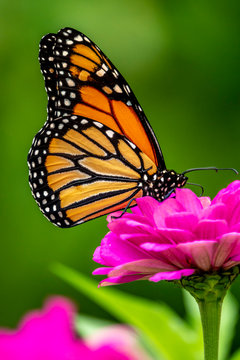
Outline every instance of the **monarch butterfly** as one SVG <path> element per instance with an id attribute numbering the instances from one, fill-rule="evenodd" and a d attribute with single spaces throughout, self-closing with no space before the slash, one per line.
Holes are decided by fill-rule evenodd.
<path id="1" fill-rule="evenodd" d="M 30 186 L 34 197 L 44 215 L 54 224 L 60 227 L 70 227 L 111 212 L 125 208 L 132 199 L 131 206 L 135 204 L 134 198 L 150 195 L 160 201 L 164 200 L 174 189 L 185 185 L 187 177 L 172 170 L 167 170 L 161 150 L 155 135 L 143 111 L 128 84 L 106 56 L 87 36 L 71 28 L 64 28 L 56 34 L 49 34 L 41 39 L 39 59 L 48 97 L 48 118 L 45 124 L 35 137 L 28 155 L 29 175 Z"/>

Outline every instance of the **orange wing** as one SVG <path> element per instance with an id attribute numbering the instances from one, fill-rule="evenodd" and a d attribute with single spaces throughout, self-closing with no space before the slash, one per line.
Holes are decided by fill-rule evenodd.
<path id="1" fill-rule="evenodd" d="M 101 123 L 93 120 L 88 120 L 79 116 L 74 115 L 64 117 L 45 124 L 35 138 L 28 157 L 29 173 L 29 179 L 33 195 L 44 215 L 54 224 L 61 227 L 70 227 L 108 213 L 125 208 L 131 199 L 142 196 L 144 185 L 142 179 L 145 175 L 150 177 L 157 172 L 157 168 L 151 159 L 127 139 L 123 136 L 107 127 Z"/>
<path id="2" fill-rule="evenodd" d="M 165 169 L 165 165 L 161 150 L 151 127 L 129 86 L 121 75 L 109 60 L 94 43 L 83 34 L 73 29 L 66 28 L 61 30 L 56 34 L 50 34 L 44 37 L 41 41 L 39 58 L 42 72 L 44 76 L 49 100 L 48 107 L 49 121 L 53 121 L 57 118 L 69 115 L 76 115 L 100 122 L 119 134 L 123 135 L 133 143 L 154 162 L 159 169 Z"/>

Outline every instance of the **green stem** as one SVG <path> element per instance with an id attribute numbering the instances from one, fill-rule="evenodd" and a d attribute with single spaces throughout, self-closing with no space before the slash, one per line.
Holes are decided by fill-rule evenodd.
<path id="1" fill-rule="evenodd" d="M 217 299 L 214 301 L 208 301 L 207 299 L 205 300 L 198 301 L 198 304 L 201 316 L 202 326 L 203 331 L 204 351 L 204 360 L 218 360 L 219 335 L 220 325 L 222 305 L 222 299 Z"/>
<path id="2" fill-rule="evenodd" d="M 204 348 L 205 360 L 218 360 L 218 354 L 219 334 L 222 304 L 224 297 L 232 283 L 238 275 L 240 271 L 240 266 L 236 266 L 227 270 L 209 273 L 195 274 L 188 277 L 184 277 L 177 282 L 194 297 L 198 304 L 201 316 L 203 332 Z"/>

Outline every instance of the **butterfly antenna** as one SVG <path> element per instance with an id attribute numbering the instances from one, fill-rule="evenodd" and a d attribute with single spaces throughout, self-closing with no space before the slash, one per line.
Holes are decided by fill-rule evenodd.
<path id="1" fill-rule="evenodd" d="M 232 171 L 236 174 L 238 175 L 239 173 L 236 169 L 232 168 L 225 168 L 209 167 L 198 167 L 200 168 L 195 168 L 187 169 L 186 171 L 182 172 L 182 175 L 186 175 L 184 174 L 189 173 L 195 171 L 209 170 L 213 170 L 217 172 L 221 170 L 228 170 Z"/>
<path id="2" fill-rule="evenodd" d="M 187 185 L 191 185 L 196 186 L 201 188 L 201 192 L 200 197 L 203 196 L 204 192 L 204 187 L 202 185 L 195 183 L 187 182 Z"/>

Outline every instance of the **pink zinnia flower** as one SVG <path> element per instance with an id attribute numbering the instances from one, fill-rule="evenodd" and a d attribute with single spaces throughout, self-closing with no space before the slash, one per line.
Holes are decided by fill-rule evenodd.
<path id="1" fill-rule="evenodd" d="M 104 328 L 103 333 L 99 330 L 90 338 L 84 339 L 79 339 L 74 332 L 74 324 L 75 310 L 72 304 L 66 299 L 59 297 L 55 297 L 46 303 L 43 310 L 30 313 L 23 319 L 18 329 L 13 331 L 4 329 L 0 329 L 0 359 L 5 360 L 83 360 L 148 360 L 144 352 L 140 352 L 134 332 L 124 326 L 119 325 L 111 326 Z"/>
<path id="2" fill-rule="evenodd" d="M 240 181 L 235 181 L 226 188 L 220 191 L 212 201 L 207 197 L 198 197 L 188 189 L 176 189 L 176 196 L 160 202 L 150 197 L 144 197 L 136 200 L 137 206 L 132 208 L 132 213 L 125 213 L 121 218 L 115 219 L 109 214 L 108 218 L 110 231 L 104 238 L 94 254 L 94 260 L 104 266 L 95 270 L 94 274 L 102 275 L 107 274 L 108 278 L 102 281 L 101 285 L 119 284 L 141 279 L 148 279 L 156 282 L 162 280 L 176 280 L 188 275 L 217 271 L 226 270 L 240 263 Z M 121 215 L 119 212 L 111 215 Z"/>

